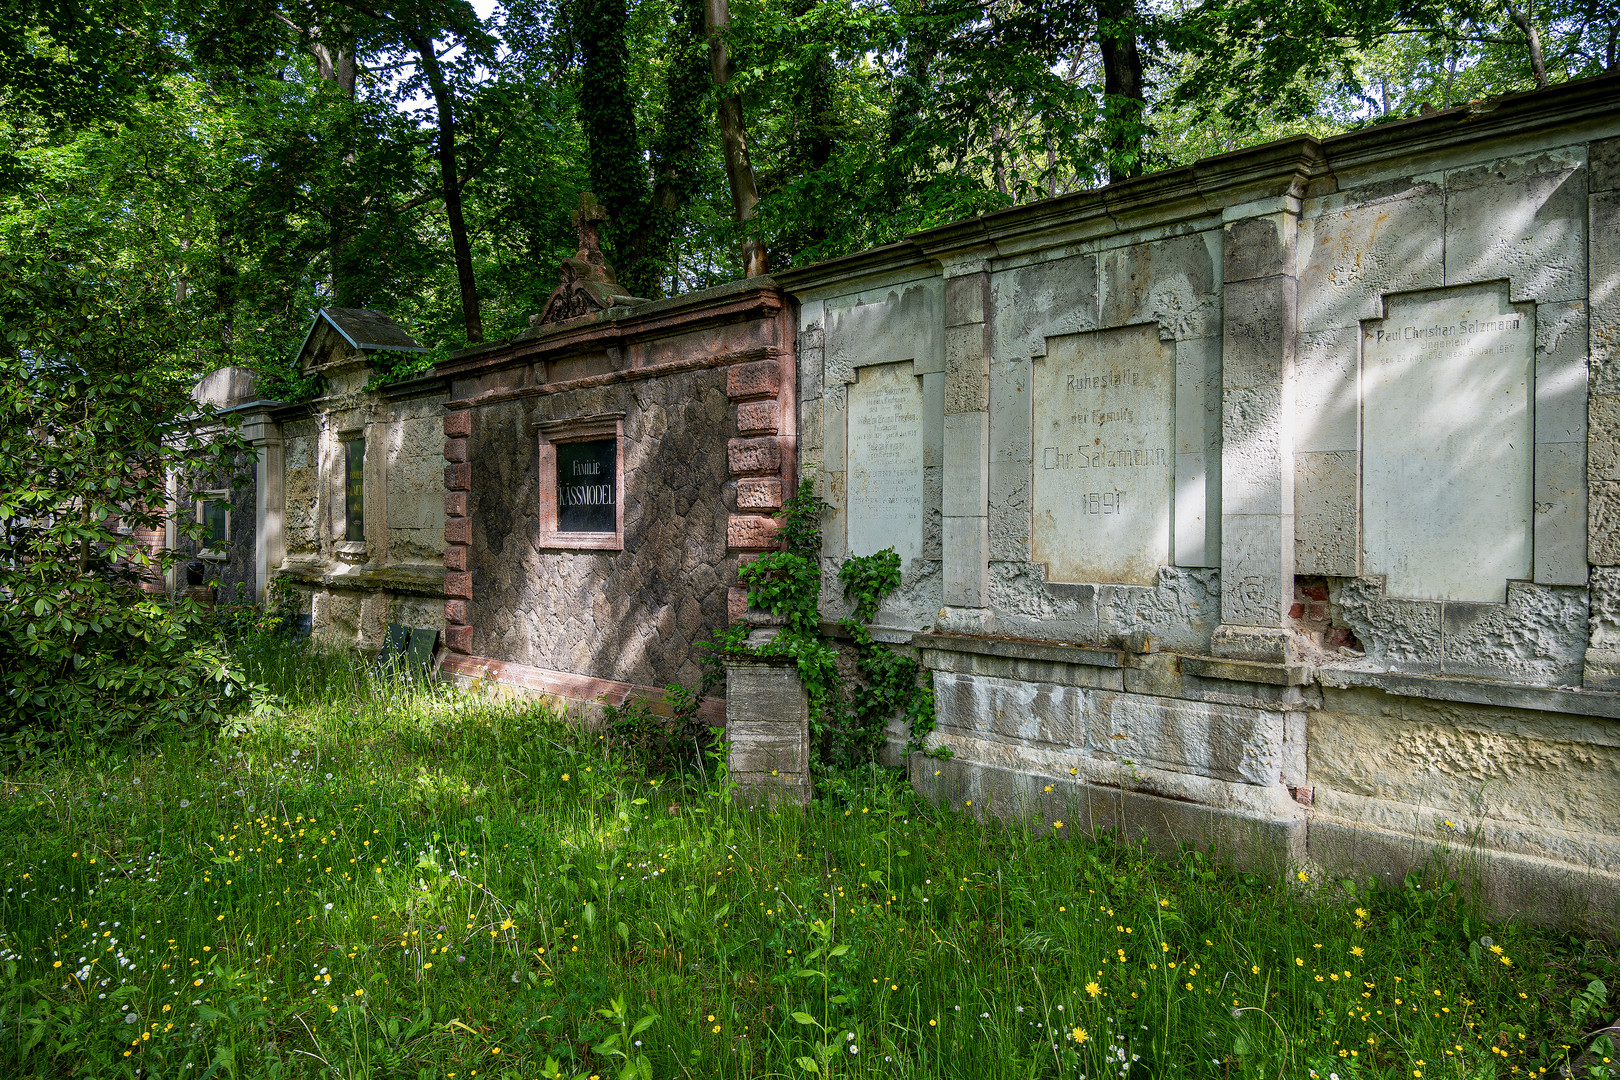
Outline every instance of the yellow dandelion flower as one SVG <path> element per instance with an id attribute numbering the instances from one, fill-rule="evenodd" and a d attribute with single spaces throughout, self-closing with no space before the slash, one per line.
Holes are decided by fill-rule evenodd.
<path id="1" fill-rule="evenodd" d="M 1078 1044 L 1082 1044 L 1087 1041 L 1089 1037 L 1087 1032 L 1082 1028 L 1076 1027 L 1071 1030 L 1070 1037 Z"/>
<path id="2" fill-rule="evenodd" d="M 1085 987 L 1085 991 L 1093 998 L 1099 996 L 1102 991 L 1100 985 L 1094 981 L 1089 981 Z"/>

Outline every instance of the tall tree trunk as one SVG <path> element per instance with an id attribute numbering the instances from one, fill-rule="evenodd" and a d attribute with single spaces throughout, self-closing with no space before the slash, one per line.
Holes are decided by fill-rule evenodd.
<path id="1" fill-rule="evenodd" d="M 315 27 L 308 32 L 310 51 L 316 62 L 318 76 L 338 97 L 343 107 L 350 110 L 341 127 L 342 152 L 339 158 L 345 166 L 353 166 L 357 158 L 356 133 L 352 113 L 356 90 L 356 73 L 351 30 L 346 26 L 339 26 L 327 31 Z M 328 251 L 330 293 L 334 307 L 355 306 L 355 300 L 344 270 L 344 253 L 357 217 L 342 187 L 327 216 L 329 232 Z"/>
<path id="2" fill-rule="evenodd" d="M 413 34 L 409 39 L 419 56 L 435 102 L 438 130 L 437 149 L 446 216 L 451 236 L 468 343 L 483 342 L 483 330 L 467 232 L 463 216 L 461 189 L 457 175 L 455 121 L 452 96 L 432 47 L 432 41 Z"/>
<path id="3" fill-rule="evenodd" d="M 718 110 L 724 162 L 732 197 L 735 220 L 746 230 L 755 217 L 759 197 L 754 171 L 749 158 L 740 96 L 728 86 L 732 80 L 732 69 L 725 38 L 729 25 L 729 0 L 704 0 L 705 19 L 708 36 L 713 83 L 720 95 Z M 745 275 L 750 278 L 765 275 L 768 271 L 767 253 L 758 237 L 745 236 L 742 251 Z"/>
<path id="4" fill-rule="evenodd" d="M 222 360 L 228 364 L 234 351 L 234 311 L 236 267 L 229 253 L 235 235 L 227 229 L 220 229 L 218 236 L 218 261 L 215 285 L 215 304 L 219 322 L 219 331 Z"/>
<path id="5" fill-rule="evenodd" d="M 629 86 L 629 58 L 625 35 L 628 16 L 625 0 L 580 0 L 571 6 L 573 27 L 580 48 L 586 92 L 581 96 L 580 111 L 586 138 L 591 191 L 610 215 L 606 253 L 621 282 L 635 295 L 646 295 L 656 277 L 643 263 L 649 214 L 646 169 L 637 130 L 633 96 Z"/>
<path id="6" fill-rule="evenodd" d="M 1538 31 L 1533 20 L 1533 10 L 1528 1 L 1522 11 L 1517 4 L 1509 3 L 1508 9 L 1512 18 L 1526 37 L 1531 64 L 1538 90 L 1549 85 Z"/>
<path id="7" fill-rule="evenodd" d="M 1142 118 L 1146 109 L 1142 64 L 1137 44 L 1135 0 L 1098 0 L 1099 40 L 1104 69 L 1106 144 L 1110 154 L 1110 181 L 1114 182 L 1141 174 L 1143 170 L 1143 139 Z"/>
<path id="8" fill-rule="evenodd" d="M 664 104 L 656 138 L 649 149 L 654 181 L 644 221 L 632 236 L 630 246 L 639 275 L 633 278 L 620 273 L 627 286 L 644 282 L 636 295 L 656 296 L 663 292 L 662 282 L 668 275 L 676 292 L 680 287 L 674 275 L 677 251 L 675 242 L 681 214 L 699 188 L 705 129 L 701 105 L 711 80 L 706 51 L 702 0 L 678 0 L 668 45 L 669 65 L 665 79 Z"/>

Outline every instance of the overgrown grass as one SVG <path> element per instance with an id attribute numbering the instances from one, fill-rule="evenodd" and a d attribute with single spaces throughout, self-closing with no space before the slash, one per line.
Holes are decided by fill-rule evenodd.
<path id="1" fill-rule="evenodd" d="M 268 646 L 250 658 L 262 695 L 257 718 L 239 737 L 118 752 L 79 748 L 47 771 L 16 778 L 1 806 L 0 1074 L 15 1076 L 619 1077 L 910 1076 L 992 1077 L 1495 1077 L 1555 1069 L 1577 1033 L 1613 1015 L 1591 980 L 1614 982 L 1610 947 L 1523 926 L 1487 926 L 1451 891 L 1366 892 L 1338 882 L 1279 881 L 1231 874 L 1194 852 L 1171 862 L 1063 829 L 987 826 L 920 802 L 892 775 L 874 772 L 832 780 L 807 813 L 744 810 L 714 781 L 637 776 L 603 746 L 532 703 L 377 681 L 341 656 L 292 657 Z"/>

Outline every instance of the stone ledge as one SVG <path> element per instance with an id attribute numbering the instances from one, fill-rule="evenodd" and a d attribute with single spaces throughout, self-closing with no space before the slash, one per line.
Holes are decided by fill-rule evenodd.
<path id="1" fill-rule="evenodd" d="M 670 715 L 663 689 L 550 670 L 477 656 L 461 655 L 447 657 L 441 667 L 441 676 L 460 682 L 490 682 L 597 707 L 604 696 L 620 706 L 631 697 L 643 702 L 657 715 Z M 710 726 L 724 727 L 726 715 L 726 699 L 709 697 L 700 704 L 699 714 Z"/>
<path id="2" fill-rule="evenodd" d="M 381 591 L 443 599 L 444 569 L 442 565 L 428 567 L 410 566 L 359 569 L 348 572 L 333 572 L 314 566 L 292 565 L 272 571 L 272 577 L 284 578 L 297 583 L 346 590 L 372 592 Z"/>
<path id="3" fill-rule="evenodd" d="M 1496 849 L 1470 846 L 1444 846 L 1424 838 L 1377 829 L 1358 822 L 1312 815 L 1307 826 L 1306 847 L 1310 862 L 1325 867 L 1329 873 L 1379 877 L 1385 884 L 1398 887 L 1410 871 L 1432 877 L 1437 862 L 1449 877 L 1460 878 L 1465 889 L 1474 889 L 1489 914 L 1496 919 L 1512 919 L 1612 934 L 1620 922 L 1620 875 L 1562 861 Z"/>
<path id="4" fill-rule="evenodd" d="M 1064 775 L 957 757 L 941 761 L 914 754 L 909 764 L 912 784 L 923 797 L 961 809 L 965 799 L 972 799 L 975 817 L 1033 821 L 1041 833 L 1051 833 L 1046 822 L 1065 821 L 1062 836 L 1086 839 L 1107 831 L 1168 857 L 1176 857 L 1185 845 L 1214 849 L 1220 857 L 1250 872 L 1280 873 L 1306 862 L 1306 810 L 1281 795 L 1272 805 L 1220 806 L 1072 780 Z"/>
<path id="5" fill-rule="evenodd" d="M 1015 659 L 1039 660 L 1096 667 L 1119 668 L 1123 666 L 1120 650 L 1074 645 L 1051 644 L 1021 639 L 979 637 L 933 633 L 918 633 L 911 636 L 909 642 L 920 650 L 933 650 L 947 652 L 962 652 Z"/>
<path id="6" fill-rule="evenodd" d="M 1312 669 L 1304 664 L 1287 664 L 1193 656 L 1182 656 L 1181 667 L 1184 672 L 1206 678 L 1279 686 L 1302 686 L 1311 683 Z"/>
<path id="7" fill-rule="evenodd" d="M 1401 696 L 1586 716 L 1620 719 L 1620 693 L 1606 691 L 1531 687 L 1494 681 L 1384 672 L 1368 672 L 1319 667 L 1313 673 L 1315 680 L 1325 688 L 1342 689 L 1366 687 Z"/>

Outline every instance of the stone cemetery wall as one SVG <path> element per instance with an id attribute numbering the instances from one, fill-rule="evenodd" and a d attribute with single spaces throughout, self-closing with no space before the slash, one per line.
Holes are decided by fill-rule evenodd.
<path id="1" fill-rule="evenodd" d="M 668 683 L 697 684 L 701 643 L 714 638 L 745 606 L 735 578 L 739 559 L 769 548 L 776 532 L 773 516 L 796 477 L 793 327 L 788 301 L 769 279 L 755 279 L 664 301 L 624 303 L 578 314 L 571 307 L 513 339 L 460 353 L 437 367 L 451 388 L 443 423 L 446 640 L 451 652 L 442 669 L 461 678 L 488 678 L 585 704 L 634 696 L 657 701 Z"/>
<path id="2" fill-rule="evenodd" d="M 257 576 L 255 562 L 256 527 L 255 504 L 257 488 L 253 454 L 245 453 L 234 457 L 235 472 L 229 476 L 205 478 L 180 471 L 167 479 L 175 517 L 164 530 L 147 530 L 143 541 L 151 552 L 168 545 L 184 556 L 165 582 L 154 573 L 143 585 L 150 591 L 184 594 L 193 573 L 216 594 L 220 603 L 254 602 L 258 599 L 261 577 Z M 257 406 L 256 379 L 252 370 L 235 366 L 216 369 L 193 386 L 192 396 L 198 405 L 232 423 Z M 198 522 L 200 512 L 211 509 L 216 521 L 223 507 L 228 507 L 222 543 L 218 532 L 199 542 L 181 534 L 178 524 Z M 197 432 L 205 441 L 218 430 L 208 422 Z"/>
<path id="3" fill-rule="evenodd" d="M 1293 138 L 1108 187 L 986 216 L 777 278 L 798 300 L 801 453 L 833 507 L 825 526 L 826 615 L 838 617 L 836 569 L 845 557 L 893 546 L 904 558 L 904 584 L 879 613 L 886 638 L 910 643 L 933 674 L 945 760 L 913 759 L 918 786 L 975 812 L 1034 815 L 1078 830 L 1113 825 L 1162 845 L 1219 841 L 1244 859 L 1399 877 L 1434 856 L 1467 862 L 1497 910 L 1571 921 L 1620 909 L 1620 337 L 1620 81 L 1607 78 L 1326 139 Z"/>
<path id="4" fill-rule="evenodd" d="M 305 370 L 325 377 L 326 392 L 307 404 L 271 407 L 247 418 L 246 430 L 261 455 L 260 558 L 268 568 L 266 576 L 283 578 L 293 585 L 316 637 L 371 652 L 381 648 L 388 625 L 438 630 L 443 628 L 443 532 L 442 415 L 446 396 L 443 380 L 432 375 L 378 389 L 366 389 L 373 373 L 374 351 L 354 348 L 334 327 L 318 319 L 302 356 Z M 345 443 L 364 438 L 359 492 L 363 519 L 359 539 L 350 539 L 346 526 L 348 463 Z"/>

